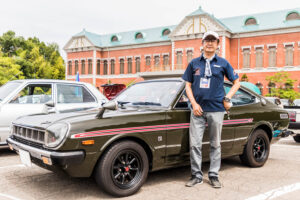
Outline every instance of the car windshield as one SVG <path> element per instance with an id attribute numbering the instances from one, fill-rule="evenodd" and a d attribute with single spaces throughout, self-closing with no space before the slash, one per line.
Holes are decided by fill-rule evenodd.
<path id="1" fill-rule="evenodd" d="M 138 83 L 130 87 L 123 92 L 119 95 L 117 96 L 115 100 L 119 102 L 121 105 L 140 106 L 157 106 L 168 107 L 171 103 L 172 101 L 175 97 L 182 84 L 182 82 L 178 81 L 154 81 L 152 82 L 148 82 Z"/>
<path id="2" fill-rule="evenodd" d="M 0 102 L 5 98 L 12 92 L 22 84 L 21 82 L 9 82 L 4 85 L 0 87 Z"/>

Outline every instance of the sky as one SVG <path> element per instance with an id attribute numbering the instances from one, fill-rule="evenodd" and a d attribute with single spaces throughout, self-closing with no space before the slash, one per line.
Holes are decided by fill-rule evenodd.
<path id="1" fill-rule="evenodd" d="M 286 0 L 282 1 L 266 0 L 167 0 L 105 0 L 42 0 L 0 0 L 1 4 L 0 9 L 0 36 L 9 30 L 13 30 L 17 36 L 30 37 L 37 37 L 42 41 L 49 43 L 55 42 L 59 45 L 61 54 L 65 60 L 66 55 L 63 49 L 64 45 L 70 40 L 72 36 L 82 31 L 83 28 L 90 32 L 102 34 L 114 33 L 141 29 L 179 24 L 184 17 L 196 10 L 201 6 L 203 10 L 213 15 L 218 18 L 223 18 L 264 12 L 287 9 L 300 8 L 300 0 Z"/>

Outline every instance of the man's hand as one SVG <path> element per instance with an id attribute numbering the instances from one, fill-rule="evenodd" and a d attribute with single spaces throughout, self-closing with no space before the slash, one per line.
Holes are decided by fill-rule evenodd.
<path id="1" fill-rule="evenodd" d="M 232 103 L 231 102 L 227 102 L 223 100 L 224 107 L 226 110 L 227 111 L 232 107 Z"/>
<path id="2" fill-rule="evenodd" d="M 196 103 L 194 103 L 193 105 L 192 103 L 193 110 L 193 114 L 196 116 L 202 116 L 203 112 L 203 111 L 200 105 Z"/>

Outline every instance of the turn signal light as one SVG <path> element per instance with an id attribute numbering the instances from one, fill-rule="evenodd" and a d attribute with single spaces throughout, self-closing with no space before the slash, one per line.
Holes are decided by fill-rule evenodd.
<path id="1" fill-rule="evenodd" d="M 52 163 L 51 159 L 46 157 L 42 156 L 43 163 L 48 165 L 52 165 Z"/>
<path id="2" fill-rule="evenodd" d="M 94 145 L 95 141 L 93 140 L 84 140 L 86 141 L 82 141 L 82 145 Z"/>

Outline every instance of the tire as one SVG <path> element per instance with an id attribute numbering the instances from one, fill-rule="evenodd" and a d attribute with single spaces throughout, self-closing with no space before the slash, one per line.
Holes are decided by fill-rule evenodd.
<path id="1" fill-rule="evenodd" d="M 295 142 L 300 143 L 300 134 L 298 134 L 293 137 L 295 141 Z"/>
<path id="2" fill-rule="evenodd" d="M 253 132 L 244 148 L 243 154 L 241 155 L 240 156 L 241 162 L 251 167 L 260 167 L 264 165 L 268 158 L 270 150 L 270 142 L 267 134 L 264 130 L 260 129 L 258 129 Z"/>
<path id="3" fill-rule="evenodd" d="M 139 190 L 146 180 L 148 174 L 149 168 L 149 163 L 147 155 L 145 151 L 138 143 L 131 141 L 124 141 L 113 144 L 108 151 L 106 152 L 98 163 L 95 170 L 95 177 L 96 181 L 101 188 L 106 192 L 114 196 L 121 197 L 127 196 L 131 195 L 135 193 Z"/>

